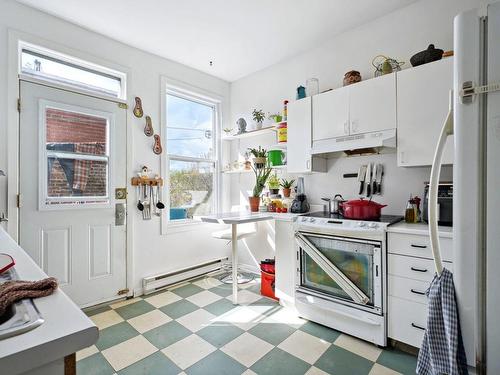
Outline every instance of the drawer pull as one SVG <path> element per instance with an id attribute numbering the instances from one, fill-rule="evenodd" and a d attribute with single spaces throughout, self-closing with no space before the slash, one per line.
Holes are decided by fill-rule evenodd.
<path id="1" fill-rule="evenodd" d="M 424 330 L 425 332 L 425 328 L 415 324 L 416 323 L 411 323 L 411 326 L 415 328 L 420 330 Z"/>
<path id="2" fill-rule="evenodd" d="M 428 247 L 425 245 L 421 245 L 411 244 L 411 247 L 415 248 L 419 248 L 424 249 Z"/>
<path id="3" fill-rule="evenodd" d="M 428 271 L 427 269 L 423 269 L 412 267 L 411 268 L 412 271 L 420 272 L 424 273 Z"/>
<path id="4" fill-rule="evenodd" d="M 411 289 L 411 292 L 418 295 L 424 295 L 427 293 L 413 289 Z"/>

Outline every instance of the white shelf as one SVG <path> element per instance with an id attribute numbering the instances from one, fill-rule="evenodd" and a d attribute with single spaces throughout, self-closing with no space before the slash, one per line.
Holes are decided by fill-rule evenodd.
<path id="1" fill-rule="evenodd" d="M 277 143 L 271 146 L 267 147 L 268 150 L 286 150 L 287 148 L 287 143 L 285 142 L 280 142 L 282 143 Z"/>
<path id="2" fill-rule="evenodd" d="M 223 136 L 221 140 L 227 141 L 231 141 L 243 138 L 252 137 L 270 133 L 274 133 L 276 131 L 276 127 L 274 126 L 269 126 L 261 129 L 248 131 L 244 133 L 227 136 Z"/>

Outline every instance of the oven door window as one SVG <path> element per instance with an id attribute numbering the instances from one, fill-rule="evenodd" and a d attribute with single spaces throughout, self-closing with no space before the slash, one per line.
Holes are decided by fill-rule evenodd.
<path id="1" fill-rule="evenodd" d="M 372 244 L 354 242 L 307 235 L 304 235 L 310 242 L 328 261 L 334 265 L 353 283 L 369 298 L 367 305 L 374 305 L 374 250 L 377 246 Z M 352 298 L 305 252 L 301 250 L 301 282 L 302 286 L 328 295 L 332 297 L 344 299 L 353 302 Z"/>

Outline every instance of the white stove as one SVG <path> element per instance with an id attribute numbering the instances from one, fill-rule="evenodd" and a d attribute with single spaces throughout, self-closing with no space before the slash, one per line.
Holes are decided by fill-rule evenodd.
<path id="1" fill-rule="evenodd" d="M 295 224 L 295 233 L 297 257 L 297 279 L 295 299 L 296 308 L 303 317 L 385 347 L 387 340 L 386 324 L 387 298 L 387 279 L 386 230 L 388 226 L 403 219 L 398 216 L 382 216 L 379 221 L 348 220 L 339 215 L 333 215 L 321 212 L 299 217 Z"/>

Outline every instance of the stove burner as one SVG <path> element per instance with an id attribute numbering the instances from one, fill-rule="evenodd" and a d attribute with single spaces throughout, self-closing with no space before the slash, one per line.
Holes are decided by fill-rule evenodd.
<path id="1" fill-rule="evenodd" d="M 389 226 L 403 220 L 403 216 L 391 215 L 382 215 L 379 219 L 365 220 L 348 219 L 343 217 L 341 214 L 335 214 L 323 212 L 315 212 L 307 214 L 302 216 L 320 218 L 325 218 L 335 220 L 348 220 L 357 221 L 376 222 L 387 223 Z"/>

